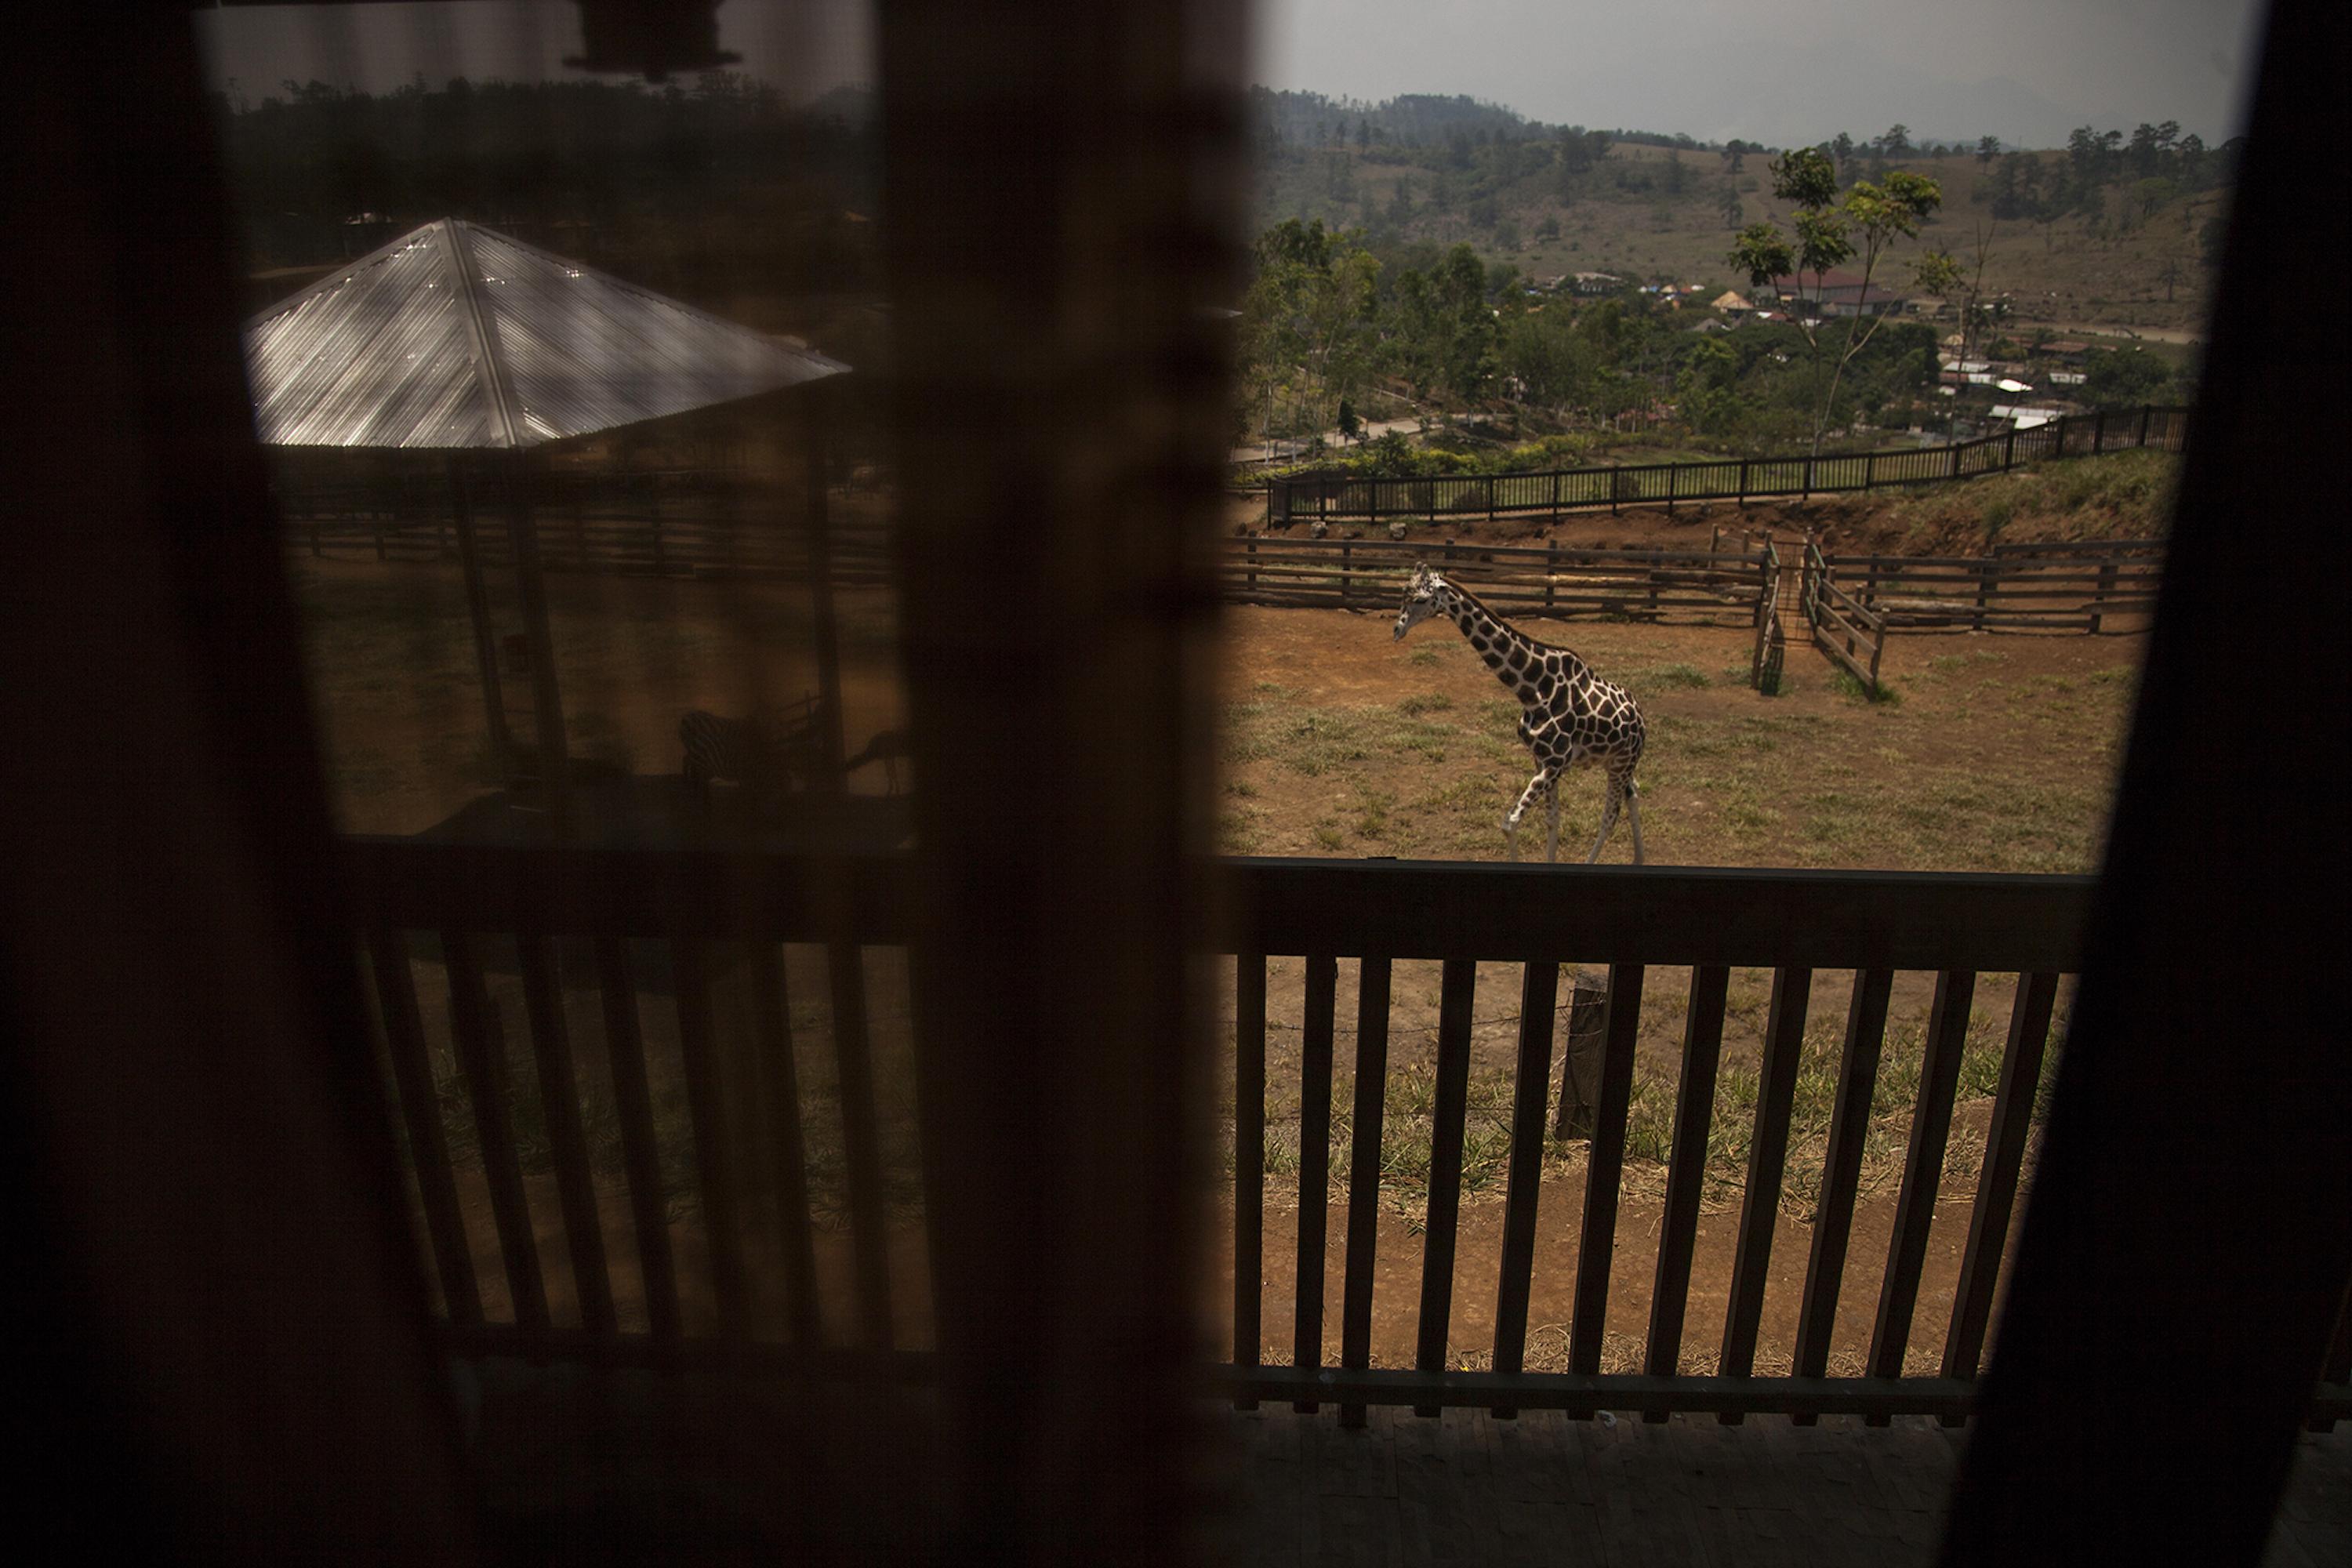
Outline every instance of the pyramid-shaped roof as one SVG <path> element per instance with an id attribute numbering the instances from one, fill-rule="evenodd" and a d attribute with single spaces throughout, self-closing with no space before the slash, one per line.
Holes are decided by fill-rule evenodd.
<path id="1" fill-rule="evenodd" d="M 243 333 L 258 437 L 273 445 L 427 449 L 529 447 L 810 382 L 845 371 L 847 366 L 460 219 L 442 219 L 418 228 L 247 321 Z"/>

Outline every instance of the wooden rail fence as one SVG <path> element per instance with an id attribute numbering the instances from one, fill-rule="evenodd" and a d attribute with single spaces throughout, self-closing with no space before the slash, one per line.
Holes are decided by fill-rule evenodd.
<path id="1" fill-rule="evenodd" d="M 1393 609 L 1414 566 L 1425 561 L 1468 587 L 1500 613 L 1561 616 L 1597 613 L 1654 619 L 1682 613 L 1752 616 L 1769 583 L 1766 553 L 1759 550 L 1598 550 L 1559 545 L 1504 546 L 1456 542 L 1409 542 L 1253 537 L 1227 541 L 1220 563 L 1221 590 L 1231 602 L 1274 605 Z"/>
<path id="2" fill-rule="evenodd" d="M 2180 451 L 2188 424 L 2186 407 L 2148 405 L 2138 409 L 2067 416 L 2043 425 L 1942 447 L 1871 453 L 1844 453 L 1420 479 L 1370 479 L 1334 473 L 1299 475 L 1268 481 L 1266 519 L 1271 526 L 1306 520 L 1376 523 L 1417 519 L 1434 526 L 1442 520 L 1559 515 L 1572 511 L 1705 501 L 1781 499 L 1913 486 L 1999 473 L 2038 461 L 2141 448 Z"/>
<path id="3" fill-rule="evenodd" d="M 1234 1342 L 1213 1384 L 1238 1401 L 1337 1402 L 1350 1424 L 1370 1405 L 1631 1411 L 1964 1416 L 1971 1405 L 2060 978 L 2078 963 L 2089 879 L 1287 860 L 1225 861 L 1234 916 L 1200 942 L 1232 958 L 1236 985 Z M 342 849 L 383 1024 L 382 1038 L 449 1342 L 457 1352 L 668 1366 L 702 1363 L 929 1375 L 929 1355 L 895 1341 L 862 952 L 903 942 L 915 868 L 903 858 L 813 860 L 711 852 L 495 847 L 356 838 Z M 1293 1364 L 1267 1365 L 1263 1349 L 1265 1160 L 1267 1065 L 1266 954 L 1305 958 L 1303 1104 L 1331 1105 L 1338 958 L 1360 957 L 1338 1365 L 1324 1362 L 1324 1233 L 1301 1224 Z M 1412 1366 L 1369 1364 L 1391 970 L 1413 959 L 1442 965 L 1435 1109 Z M 1449 1371 L 1470 1038 L 1481 962 L 1517 963 L 1520 1030 L 1491 1372 Z M 1644 984 L 1660 966 L 1693 966 L 1680 1090 L 1642 1373 L 1601 1371 Z M 1605 965 L 1608 980 L 1576 1256 L 1542 1260 L 1576 1279 L 1566 1372 L 1523 1371 L 1560 967 L 1570 958 Z M 1774 971 L 1728 1311 L 1713 1372 L 1684 1374 L 1690 1271 L 1731 968 Z M 1833 1376 L 1828 1363 L 1895 972 L 1931 970 L 1937 977 L 1887 1258 L 1871 1279 L 1875 1324 L 1863 1373 Z M 1812 982 L 1820 970 L 1855 972 L 1790 1374 L 1753 1374 Z M 2019 976 L 1958 1288 L 1932 1373 L 1906 1368 L 1977 983 L 1986 972 Z M 816 1103 L 798 1081 L 778 943 L 822 943 L 828 952 L 854 1310 L 829 1327 L 819 1300 L 804 1128 Z M 617 1126 L 644 1304 L 618 1311 L 583 1108 L 592 1097 Z M 734 1078 L 713 1023 L 713 977 L 725 952 L 750 986 L 758 1072 Z M 491 953 L 512 953 L 530 1048 L 509 1052 L 485 981 Z M 504 1289 L 478 1279 L 460 1185 L 486 1189 Z M 520 1126 L 561 1216 L 560 1241 L 539 1239 Z M 754 1249 L 781 1260 L 782 1306 L 761 1311 L 746 1261 Z M 688 1269 L 706 1276 L 716 1327 L 688 1328 L 679 1300 Z M 683 1087 L 648 1085 L 650 1025 L 657 1025 Z M 685 1247 L 672 1245 L 672 1191 L 681 1181 L 700 1217 Z M 1323 1215 L 1328 1172 L 1310 1157 L 1298 1173 L 1305 1214 Z M 447 983 L 447 1026 L 416 1001 L 420 965 Z M 2352 1392 L 2338 1376 L 2315 1391 L 2315 1417 L 2352 1415 Z M 649 988 L 635 965 L 647 946 L 665 953 L 666 984 Z M 602 1058 L 611 1083 L 589 1098 L 577 1063 Z"/>

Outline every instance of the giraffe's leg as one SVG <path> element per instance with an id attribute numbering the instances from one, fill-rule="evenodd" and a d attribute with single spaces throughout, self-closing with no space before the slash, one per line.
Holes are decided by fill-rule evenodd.
<path id="1" fill-rule="evenodd" d="M 1517 861 L 1516 840 L 1521 821 L 1528 811 L 1557 780 L 1557 769 L 1544 767 L 1539 769 L 1524 791 L 1520 798 L 1506 817 L 1503 825 L 1507 840 L 1507 858 Z"/>
<path id="2" fill-rule="evenodd" d="M 1623 790 L 1622 784 L 1612 777 L 1608 784 L 1603 814 L 1599 834 L 1586 864 L 1596 863 L 1612 831 L 1623 800 Z"/>
<path id="3" fill-rule="evenodd" d="M 1626 789 L 1626 811 L 1633 837 L 1633 863 L 1638 866 L 1644 863 L 1638 808 L 1638 789 L 1629 778 Z"/>
<path id="4" fill-rule="evenodd" d="M 1558 848 L 1560 812 L 1560 799 L 1556 778 L 1551 786 L 1547 789 L 1545 800 L 1547 814 L 1547 862 L 1556 863 L 1558 859 Z"/>

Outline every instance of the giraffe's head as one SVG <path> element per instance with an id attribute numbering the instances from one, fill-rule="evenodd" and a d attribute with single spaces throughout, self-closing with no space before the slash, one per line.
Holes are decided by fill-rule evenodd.
<path id="1" fill-rule="evenodd" d="M 1406 588 L 1402 607 L 1394 626 L 1393 640 L 1401 640 L 1414 625 L 1443 609 L 1441 593 L 1446 585 L 1444 579 L 1423 563 L 1417 568 Z"/>

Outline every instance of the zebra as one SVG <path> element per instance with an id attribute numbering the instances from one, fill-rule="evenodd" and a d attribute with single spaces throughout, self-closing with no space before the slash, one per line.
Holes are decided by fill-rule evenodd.
<path id="1" fill-rule="evenodd" d="M 788 787 L 796 766 L 805 769 L 805 739 L 801 730 L 763 713 L 734 720 L 698 710 L 688 712 L 680 721 L 679 732 L 684 752 L 683 775 L 698 804 L 708 811 L 712 781 L 735 782 L 763 804 L 770 804 Z"/>

